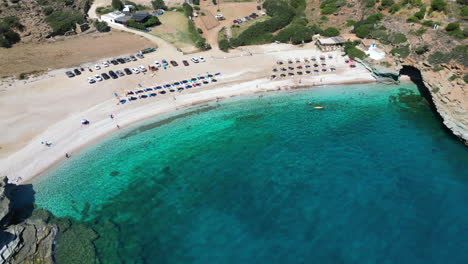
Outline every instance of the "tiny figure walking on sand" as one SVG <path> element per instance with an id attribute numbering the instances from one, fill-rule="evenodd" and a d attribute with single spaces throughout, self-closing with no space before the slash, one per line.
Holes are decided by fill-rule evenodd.
<path id="1" fill-rule="evenodd" d="M 112 119 L 114 119 L 114 118 L 113 114 L 111 114 L 108 116 Z"/>

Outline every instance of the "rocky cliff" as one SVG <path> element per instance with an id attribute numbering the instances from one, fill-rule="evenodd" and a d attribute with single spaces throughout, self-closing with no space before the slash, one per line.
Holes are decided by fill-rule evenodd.
<path id="1" fill-rule="evenodd" d="M 377 61 L 369 59 L 364 60 L 371 67 L 375 74 L 384 77 L 397 78 L 404 69 L 410 67 L 418 70 L 423 84 L 425 89 L 430 96 L 433 103 L 445 126 L 452 131 L 454 135 L 468 145 L 468 87 L 463 79 L 467 73 L 468 62 L 468 58 L 466 42 L 449 36 L 440 30 L 426 29 L 421 24 L 411 24 L 391 18 L 388 18 L 382 22 L 384 26 L 391 31 L 403 33 L 407 36 L 407 42 L 399 45 L 381 45 L 381 47 L 386 53 L 386 59 L 382 61 Z M 403 46 L 408 48 L 410 53 L 406 56 L 402 56 L 397 54 L 393 55 L 391 50 Z M 413 33 L 422 29 L 426 31 L 419 35 Z"/>
<path id="2" fill-rule="evenodd" d="M 0 241 L 0 263 L 6 263 L 10 264 L 21 263 L 53 263 L 53 259 L 52 255 L 55 237 L 57 233 L 57 229 L 55 225 L 45 223 L 41 218 L 32 216 L 32 190 L 31 186 L 25 185 L 18 186 L 13 184 L 9 184 L 7 177 L 0 178 L 0 222 L 1 226 Z"/>

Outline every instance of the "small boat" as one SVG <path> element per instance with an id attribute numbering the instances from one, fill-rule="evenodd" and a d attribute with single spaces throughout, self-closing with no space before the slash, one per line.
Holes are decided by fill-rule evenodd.
<path id="1" fill-rule="evenodd" d="M 324 109 L 324 107 L 322 106 L 315 106 L 314 109 Z"/>

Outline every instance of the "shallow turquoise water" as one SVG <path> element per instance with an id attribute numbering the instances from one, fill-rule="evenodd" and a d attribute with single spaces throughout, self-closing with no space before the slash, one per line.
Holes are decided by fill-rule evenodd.
<path id="1" fill-rule="evenodd" d="M 415 85 L 386 86 L 373 84 L 365 85 L 318 87 L 308 90 L 232 100 L 190 109 L 130 127 L 83 151 L 34 181 L 37 204 L 58 216 L 71 216 L 97 230 L 101 237 L 93 244 L 102 263 L 460 263 L 468 263 L 468 150 L 448 135 L 418 95 Z M 307 102 L 323 106 L 326 110 L 314 110 Z"/>

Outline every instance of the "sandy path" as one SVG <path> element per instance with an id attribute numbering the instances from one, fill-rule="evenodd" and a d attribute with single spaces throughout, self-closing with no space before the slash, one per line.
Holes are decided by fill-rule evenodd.
<path id="1" fill-rule="evenodd" d="M 192 64 L 188 67 L 181 66 L 159 71 L 155 74 L 132 75 L 91 85 L 85 83 L 85 78 L 95 73 L 86 73 L 70 79 L 63 74 L 63 70 L 54 72 L 33 80 L 17 82 L 11 87 L 1 87 L 0 100 L 0 129 L 4 132 L 0 140 L 0 173 L 14 180 L 20 177 L 24 181 L 28 180 L 64 158 L 65 153 L 71 153 L 117 129 L 116 123 L 123 127 L 146 118 L 196 104 L 216 99 L 281 89 L 289 89 L 294 86 L 302 86 L 362 82 L 369 82 L 374 80 L 368 71 L 361 67 L 350 69 L 338 52 L 334 54 L 334 59 L 328 61 L 329 65 L 337 66 L 337 72 L 317 75 L 310 75 L 274 81 L 268 79 L 277 59 L 299 58 L 317 56 L 321 53 L 311 44 L 302 48 L 284 44 L 272 45 L 254 46 L 229 54 L 213 51 L 201 54 L 207 59 L 206 63 Z M 116 105 L 114 93 L 121 95 L 127 90 L 136 88 L 138 83 L 144 87 L 153 86 L 193 77 L 208 72 L 222 72 L 219 82 L 173 94 L 159 95 L 155 98 L 139 100 L 123 105 Z M 158 51 L 147 55 L 145 59 L 119 66 L 111 66 L 105 70 L 152 64 L 153 60 L 172 59 L 179 61 L 191 58 L 179 54 L 169 58 L 165 52 Z M 80 120 L 84 118 L 91 120 L 91 126 L 81 127 Z M 40 143 L 46 140 L 53 143 L 52 147 L 46 147 Z M 112 113 L 116 117 L 113 121 L 107 116 Z"/>

